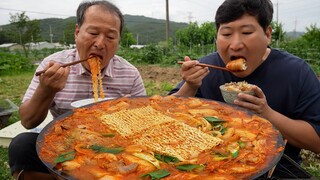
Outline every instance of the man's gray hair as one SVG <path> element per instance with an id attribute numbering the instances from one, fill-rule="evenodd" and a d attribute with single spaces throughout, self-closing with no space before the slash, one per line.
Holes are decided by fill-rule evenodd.
<path id="1" fill-rule="evenodd" d="M 115 14 L 120 20 L 120 35 L 121 35 L 124 23 L 124 18 L 122 13 L 117 6 L 116 6 L 112 3 L 108 1 L 100 0 L 94 0 L 92 1 L 83 1 L 79 6 L 77 10 L 76 19 L 77 17 L 76 22 L 79 27 L 83 24 L 85 16 L 85 13 L 88 8 L 94 5 L 98 5 L 104 8 L 111 13 Z"/>

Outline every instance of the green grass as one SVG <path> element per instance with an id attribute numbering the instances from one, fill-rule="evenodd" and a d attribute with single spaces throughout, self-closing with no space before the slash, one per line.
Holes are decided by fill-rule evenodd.
<path id="1" fill-rule="evenodd" d="M 21 101 L 26 90 L 32 78 L 33 73 L 25 73 L 21 74 L 12 76 L 1 76 L 0 79 L 0 99 L 8 99 L 15 103 L 18 107 L 21 103 Z M 8 149 L 6 148 L 2 148 L 1 146 L 0 151 L 0 179 L 6 180 L 11 179 L 12 179 L 9 167 L 8 160 Z M 19 112 L 14 112 L 11 116 L 8 121 L 8 125 L 12 124 L 16 122 L 20 119 L 18 113 Z"/>
<path id="2" fill-rule="evenodd" d="M 167 93 L 175 86 L 167 82 L 165 82 L 161 83 L 152 81 L 146 81 L 144 82 L 147 94 L 147 96 L 156 95 L 154 94 L 161 95 L 167 95 Z"/>
<path id="3" fill-rule="evenodd" d="M 6 180 L 9 179 L 14 179 L 11 176 L 11 175 L 8 162 L 8 149 L 6 148 L 0 148 L 0 179 Z"/>
<path id="4" fill-rule="evenodd" d="M 8 99 L 10 100 L 18 106 L 20 106 L 23 96 L 32 78 L 33 74 L 34 73 L 30 72 L 28 73 L 23 73 L 18 75 L 8 76 L 1 76 L 0 79 L 0 99 Z M 20 119 L 18 115 L 18 112 L 14 112 L 8 121 L 8 125 L 12 124 L 16 122 Z"/>

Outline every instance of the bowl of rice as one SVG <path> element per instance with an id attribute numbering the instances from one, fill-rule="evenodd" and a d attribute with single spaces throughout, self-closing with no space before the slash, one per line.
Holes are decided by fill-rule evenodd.
<path id="1" fill-rule="evenodd" d="M 249 94 L 254 96 L 255 94 L 253 90 L 252 89 L 253 85 L 246 82 L 246 81 L 243 81 L 239 82 L 234 82 L 226 83 L 223 85 L 222 85 L 219 87 L 223 97 L 224 101 L 230 104 L 234 104 L 234 100 L 235 100 L 239 97 L 237 97 L 240 92 L 242 93 Z"/>

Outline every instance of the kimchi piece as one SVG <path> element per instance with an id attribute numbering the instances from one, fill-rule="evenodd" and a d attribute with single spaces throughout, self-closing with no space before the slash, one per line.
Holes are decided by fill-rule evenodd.
<path id="1" fill-rule="evenodd" d="M 91 57 L 90 58 L 88 61 L 91 70 L 92 78 L 92 82 L 94 97 L 94 102 L 98 102 L 98 98 L 104 98 L 104 93 L 102 85 L 102 81 L 101 70 L 101 60 L 99 57 L 95 56 Z"/>
<path id="2" fill-rule="evenodd" d="M 230 70 L 230 71 L 237 72 L 243 71 L 247 69 L 246 62 L 246 60 L 242 58 L 238 58 L 240 59 L 230 61 L 226 66 L 226 68 Z"/>

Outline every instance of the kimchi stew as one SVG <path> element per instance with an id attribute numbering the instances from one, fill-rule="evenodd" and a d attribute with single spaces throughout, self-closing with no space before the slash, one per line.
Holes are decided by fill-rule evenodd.
<path id="1" fill-rule="evenodd" d="M 123 98 L 106 101 L 75 109 L 71 114 L 56 120 L 47 125 L 38 138 L 37 151 L 41 160 L 54 172 L 65 178 L 71 177 L 77 179 L 111 179 L 115 180 L 130 179 L 161 179 L 165 180 L 182 179 L 249 179 L 275 165 L 275 159 L 281 156 L 284 149 L 280 133 L 272 125 L 269 121 L 258 116 L 220 102 L 196 98 L 186 98 L 170 96 L 151 96 L 153 97 Z"/>

